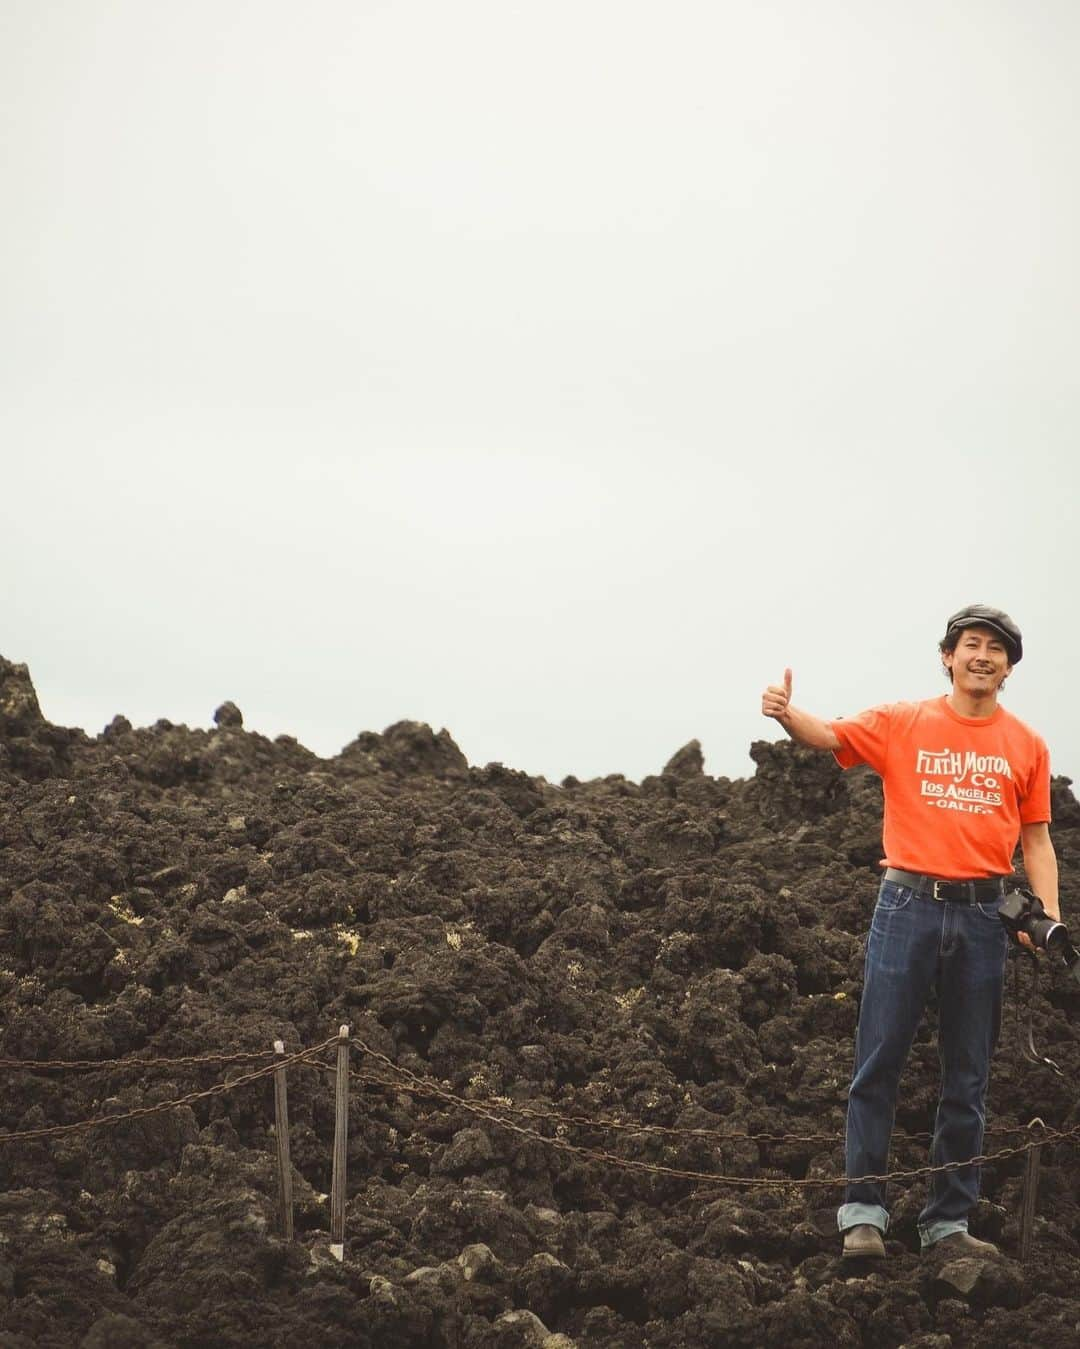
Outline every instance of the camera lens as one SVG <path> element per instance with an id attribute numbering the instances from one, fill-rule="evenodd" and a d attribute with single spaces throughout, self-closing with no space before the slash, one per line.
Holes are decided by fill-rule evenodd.
<path id="1" fill-rule="evenodd" d="M 1038 929 L 1035 939 L 1039 945 L 1051 950 L 1060 943 L 1067 941 L 1068 935 L 1066 925 L 1051 919 L 1045 919 L 1036 922 L 1034 926 Z"/>

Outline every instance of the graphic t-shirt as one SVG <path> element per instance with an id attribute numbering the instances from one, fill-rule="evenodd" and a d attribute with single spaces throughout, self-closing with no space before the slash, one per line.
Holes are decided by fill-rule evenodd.
<path id="1" fill-rule="evenodd" d="M 920 702 L 880 705 L 851 718 L 829 722 L 842 747 L 834 755 L 843 769 L 865 762 L 882 777 L 885 801 L 883 839 L 887 865 L 948 879 L 969 879 L 1010 874 L 1021 825 L 1051 821 L 1049 753 L 1044 742 L 1032 729 L 999 705 L 988 719 L 959 716 L 944 696 Z"/>

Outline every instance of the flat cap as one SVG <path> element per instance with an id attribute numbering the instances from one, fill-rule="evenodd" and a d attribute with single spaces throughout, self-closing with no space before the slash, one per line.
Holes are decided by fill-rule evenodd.
<path id="1" fill-rule="evenodd" d="M 1009 655 L 1010 663 L 1016 665 L 1022 658 L 1023 651 L 1021 631 L 1007 613 L 987 605 L 973 604 L 961 609 L 947 620 L 946 639 L 955 631 L 974 626 L 981 626 L 989 628 L 999 634 L 1005 642 Z"/>

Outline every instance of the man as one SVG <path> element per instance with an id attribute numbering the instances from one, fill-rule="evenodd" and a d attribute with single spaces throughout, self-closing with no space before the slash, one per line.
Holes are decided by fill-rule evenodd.
<path id="1" fill-rule="evenodd" d="M 934 1167 L 981 1154 L 989 1067 L 999 1031 L 1007 939 L 997 914 L 1019 837 L 1028 881 L 1052 917 L 1059 918 L 1057 862 L 1049 834 L 1050 802 L 1049 756 L 1043 739 L 999 704 L 999 692 L 1023 654 L 1021 632 L 1007 614 L 985 605 L 970 605 L 949 618 L 939 650 L 952 690 L 941 698 L 875 707 L 851 719 L 826 721 L 791 705 L 792 670 L 763 694 L 762 710 L 802 746 L 832 751 L 843 769 L 865 762 L 883 778 L 885 869 L 867 943 L 864 979 L 847 1116 L 846 1176 L 856 1177 L 886 1173 L 899 1078 L 931 989 L 937 988 L 942 1081 L 931 1154 Z M 968 1234 L 968 1216 L 978 1201 L 978 1169 L 970 1166 L 933 1174 L 918 1228 L 923 1251 L 996 1254 L 995 1247 Z M 883 1257 L 888 1215 L 882 1183 L 849 1182 L 838 1216 L 845 1257 Z"/>

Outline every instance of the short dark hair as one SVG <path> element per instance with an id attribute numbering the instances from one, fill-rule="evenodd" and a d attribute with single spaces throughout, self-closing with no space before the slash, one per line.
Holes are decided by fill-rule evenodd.
<path id="1" fill-rule="evenodd" d="M 942 657 L 946 654 L 954 653 L 960 637 L 964 629 L 954 628 L 947 633 L 938 644 L 939 653 Z M 952 670 L 942 662 L 944 671 L 950 683 L 954 683 Z"/>

